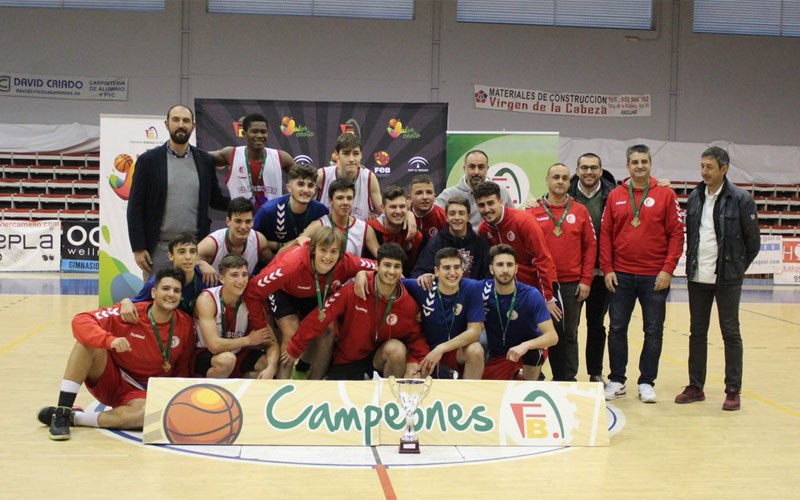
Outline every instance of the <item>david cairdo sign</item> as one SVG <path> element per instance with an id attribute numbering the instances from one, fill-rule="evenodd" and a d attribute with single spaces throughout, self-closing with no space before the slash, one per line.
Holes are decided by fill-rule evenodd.
<path id="1" fill-rule="evenodd" d="M 127 101 L 128 81 L 127 77 L 89 76 L 47 75 L 8 73 L 0 72 L 0 96 L 39 98 L 51 98 L 112 101 Z"/>
<path id="2" fill-rule="evenodd" d="M 557 115 L 603 117 L 644 117 L 651 115 L 651 100 L 649 94 L 616 94 L 582 93 L 509 88 L 485 85 L 474 85 L 474 103 L 476 108 L 517 112 Z"/>
<path id="3" fill-rule="evenodd" d="M 152 378 L 148 386 L 143 439 L 146 444 L 324 445 L 372 446 L 397 444 L 406 424 L 406 416 L 386 380 L 348 381 L 214 380 Z M 434 380 L 429 393 L 415 411 L 414 426 L 421 445 L 540 446 L 608 446 L 607 414 L 602 384 L 593 383 L 559 383 L 452 380 Z"/>

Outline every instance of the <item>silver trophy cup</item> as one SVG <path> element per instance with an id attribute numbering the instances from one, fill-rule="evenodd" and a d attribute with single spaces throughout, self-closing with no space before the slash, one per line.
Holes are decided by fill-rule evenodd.
<path id="1" fill-rule="evenodd" d="M 388 378 L 389 385 L 393 393 L 397 399 L 406 416 L 406 425 L 400 442 L 399 453 L 412 453 L 416 454 L 420 453 L 419 442 L 414 429 L 414 420 L 415 412 L 422 400 L 426 397 L 430 390 L 432 378 L 428 376 L 425 380 L 415 379 L 396 379 L 393 376 Z"/>

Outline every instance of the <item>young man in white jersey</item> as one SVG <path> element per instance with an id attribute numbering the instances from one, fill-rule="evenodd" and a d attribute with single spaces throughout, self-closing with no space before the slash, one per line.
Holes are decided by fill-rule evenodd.
<path id="1" fill-rule="evenodd" d="M 228 206 L 226 221 L 227 228 L 216 230 L 204 238 L 198 245 L 200 264 L 204 276 L 209 272 L 216 272 L 222 259 L 227 255 L 232 254 L 241 255 L 247 261 L 248 273 L 253 274 L 259 261 L 266 263 L 273 257 L 265 236 L 253 229 L 254 219 L 254 207 L 251 201 L 243 197 L 232 199 Z"/>
<path id="2" fill-rule="evenodd" d="M 195 324 L 198 332 L 197 345 L 192 369 L 195 375 L 211 378 L 248 378 L 273 379 L 277 370 L 280 350 L 276 340 L 267 327 L 255 330 L 248 329 L 248 309 L 242 298 L 248 282 L 248 263 L 242 256 L 230 254 L 222 258 L 219 267 L 221 285 L 203 291 L 198 298 L 195 308 Z M 266 353 L 263 346 L 268 346 Z"/>
<path id="3" fill-rule="evenodd" d="M 337 164 L 319 169 L 317 175 L 317 185 L 319 189 L 316 200 L 326 204 L 330 210 L 330 184 L 337 180 L 343 180 L 353 184 L 354 196 L 351 216 L 363 220 L 369 219 L 371 214 L 382 214 L 382 200 L 380 184 L 374 173 L 362 165 L 362 144 L 360 138 L 350 133 L 344 133 L 337 138 L 336 146 Z"/>
<path id="4" fill-rule="evenodd" d="M 210 153 L 218 167 L 230 165 L 226 182 L 231 198 L 242 196 L 253 201 L 256 210 L 267 201 L 282 195 L 282 172 L 287 171 L 295 162 L 287 152 L 266 147 L 268 135 L 268 120 L 261 114 L 255 113 L 245 116 L 242 122 L 246 146 L 226 147 Z"/>
<path id="5" fill-rule="evenodd" d="M 363 256 L 365 248 L 369 252 L 368 256 L 376 257 L 379 244 L 375 232 L 364 220 L 351 216 L 351 211 L 353 206 L 354 190 L 352 183 L 339 179 L 330 184 L 328 192 L 331 211 L 327 216 L 323 216 L 309 224 L 301 236 L 297 238 L 296 243 L 301 245 L 308 241 L 323 227 L 335 227 L 345 234 L 347 242 L 346 250 L 356 256 Z"/>

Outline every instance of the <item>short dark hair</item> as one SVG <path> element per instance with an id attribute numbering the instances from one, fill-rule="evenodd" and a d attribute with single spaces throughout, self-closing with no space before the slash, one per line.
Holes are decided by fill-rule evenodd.
<path id="1" fill-rule="evenodd" d="M 397 260 L 404 263 L 406 255 L 401 246 L 395 243 L 383 243 L 379 248 L 377 254 L 377 261 L 379 265 L 383 259 L 387 258 Z"/>
<path id="2" fill-rule="evenodd" d="M 459 250 L 453 247 L 443 247 L 436 252 L 434 259 L 434 266 L 439 267 L 442 260 L 448 258 L 457 258 L 461 261 L 463 266 L 463 257 Z"/>
<path id="3" fill-rule="evenodd" d="M 242 121 L 242 126 L 244 131 L 248 130 L 253 122 L 264 122 L 269 129 L 269 125 L 268 121 L 264 115 L 259 113 L 252 113 L 245 116 Z"/>
<path id="4" fill-rule="evenodd" d="M 178 104 L 171 106 L 168 110 L 166 117 L 167 117 L 167 121 L 169 120 L 171 113 L 175 108 L 182 107 L 188 110 L 189 111 L 193 122 L 194 122 L 194 115 L 192 110 L 187 105 L 181 104 Z"/>
<path id="5" fill-rule="evenodd" d="M 597 159 L 598 163 L 598 164 L 602 169 L 602 161 L 600 157 L 596 154 L 592 152 L 588 152 L 583 154 L 578 157 L 577 163 L 576 167 L 580 165 L 580 158 L 585 157 L 589 157 Z"/>
<path id="6" fill-rule="evenodd" d="M 429 184 L 434 184 L 432 178 L 427 174 L 418 174 L 413 177 L 409 183 L 409 191 L 411 191 L 414 184 L 424 183 Z"/>
<path id="7" fill-rule="evenodd" d="M 221 276 L 229 269 L 237 269 L 243 267 L 248 267 L 248 263 L 246 259 L 240 255 L 236 254 L 228 254 L 222 258 L 218 266 L 218 271 Z"/>
<path id="8" fill-rule="evenodd" d="M 546 173 L 546 175 L 548 178 L 553 167 L 559 166 L 569 169 L 564 163 L 557 162 L 549 166 Z"/>
<path id="9" fill-rule="evenodd" d="M 355 196 L 355 187 L 353 183 L 349 181 L 342 179 L 336 179 L 329 185 L 328 192 L 328 197 L 331 201 L 337 191 L 351 190 Z"/>
<path id="10" fill-rule="evenodd" d="M 312 257 L 315 255 L 317 247 L 327 247 L 335 244 L 340 249 L 339 259 L 343 258 L 346 249 L 347 241 L 345 238 L 344 233 L 338 229 L 331 227 L 323 227 L 315 233 L 313 237 L 310 240 L 309 247 Z"/>
<path id="11" fill-rule="evenodd" d="M 191 233 L 187 232 L 183 232 L 178 234 L 169 241 L 168 246 L 168 252 L 173 254 L 173 250 L 176 245 L 193 244 L 191 245 L 197 246 L 197 241 L 195 235 Z"/>
<path id="12" fill-rule="evenodd" d="M 507 244 L 498 244 L 491 247 L 489 252 L 490 260 L 492 264 L 496 256 L 505 254 L 513 256 L 516 263 L 517 258 L 517 254 L 515 249 L 511 246 Z"/>
<path id="13" fill-rule="evenodd" d="M 463 206 L 466 208 L 468 215 L 471 211 L 471 207 L 469 202 L 467 198 L 463 196 L 459 195 L 455 195 L 448 199 L 446 203 L 445 211 L 448 211 L 450 204 L 458 204 Z"/>
<path id="14" fill-rule="evenodd" d="M 289 169 L 288 176 L 288 180 L 290 181 L 298 179 L 303 179 L 310 180 L 316 182 L 317 178 L 317 168 L 311 164 L 303 163 L 296 163 Z"/>
<path id="15" fill-rule="evenodd" d="M 183 285 L 185 281 L 185 276 L 184 272 L 180 269 L 172 267 L 164 268 L 157 271 L 155 275 L 154 288 L 158 286 L 161 281 L 166 278 L 172 278 L 176 280 Z"/>
<path id="16" fill-rule="evenodd" d="M 652 157 L 650 149 L 647 145 L 641 144 L 636 144 L 638 145 L 633 145 L 627 148 L 626 153 L 626 163 L 629 161 L 630 157 L 633 153 L 640 153 L 647 154 L 650 160 L 652 161 Z"/>
<path id="17" fill-rule="evenodd" d="M 720 168 L 724 165 L 730 165 L 730 159 L 728 154 L 725 150 L 717 146 L 713 146 L 708 148 L 702 153 L 701 157 L 707 157 L 712 158 L 716 160 Z"/>
<path id="18" fill-rule="evenodd" d="M 401 187 L 396 185 L 392 185 L 387 187 L 382 194 L 382 198 L 384 201 L 389 200 L 393 200 L 399 197 L 407 198 L 406 191 Z"/>
<path id="19" fill-rule="evenodd" d="M 480 198 L 495 195 L 501 199 L 501 194 L 500 187 L 497 183 L 490 181 L 484 181 L 474 188 L 473 193 L 474 199 L 476 200 Z"/>
<path id="20" fill-rule="evenodd" d="M 464 157 L 465 159 L 465 164 L 468 157 L 472 154 L 477 153 L 483 155 L 486 159 L 488 165 L 489 159 L 488 155 L 485 151 L 478 149 L 474 149 L 467 152 Z"/>
<path id="21" fill-rule="evenodd" d="M 351 150 L 356 148 L 363 149 L 361 138 L 352 133 L 344 133 L 339 135 L 336 142 L 335 149 L 337 153 L 343 150 Z"/>
<path id="22" fill-rule="evenodd" d="M 254 212 L 254 206 L 251 200 L 244 197 L 238 197 L 231 199 L 227 206 L 227 215 L 229 218 L 235 213 L 241 213 Z"/>

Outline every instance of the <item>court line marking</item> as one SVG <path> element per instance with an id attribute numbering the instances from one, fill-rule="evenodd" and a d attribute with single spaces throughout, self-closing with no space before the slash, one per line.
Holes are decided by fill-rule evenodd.
<path id="1" fill-rule="evenodd" d="M 39 324 L 16 339 L 6 344 L 0 348 L 0 356 L 5 354 L 15 347 L 41 333 L 45 328 L 56 322 L 56 320 L 54 319 Z"/>
<path id="2" fill-rule="evenodd" d="M 389 477 L 387 468 L 382 463 L 376 446 L 372 446 L 371 450 L 376 463 L 374 467 L 379 479 L 386 500 L 397 500 L 397 497 L 392 485 L 390 477 Z"/>
<path id="3" fill-rule="evenodd" d="M 742 308 L 739 310 L 752 314 L 768 318 L 774 320 L 794 325 L 800 326 L 800 323 L 788 320 L 767 314 L 762 313 Z"/>

